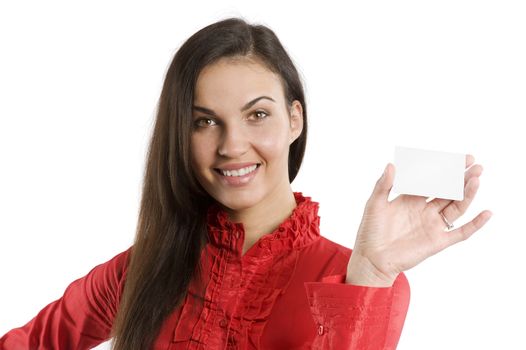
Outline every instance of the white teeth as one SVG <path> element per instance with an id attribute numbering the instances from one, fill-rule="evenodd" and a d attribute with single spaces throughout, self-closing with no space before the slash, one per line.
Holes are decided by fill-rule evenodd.
<path id="1" fill-rule="evenodd" d="M 253 171 L 257 168 L 257 165 L 253 165 L 251 166 L 235 170 L 220 170 L 223 176 L 242 176 L 247 174 Z"/>

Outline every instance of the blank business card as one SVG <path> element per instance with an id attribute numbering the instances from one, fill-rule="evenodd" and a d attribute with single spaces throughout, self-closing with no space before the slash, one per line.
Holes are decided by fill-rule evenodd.
<path id="1" fill-rule="evenodd" d="M 405 194 L 453 200 L 463 200 L 464 196 L 464 178 L 466 166 L 466 154 L 444 152 L 396 146 L 394 159 L 395 171 L 395 176 L 392 191 L 401 194 Z"/>

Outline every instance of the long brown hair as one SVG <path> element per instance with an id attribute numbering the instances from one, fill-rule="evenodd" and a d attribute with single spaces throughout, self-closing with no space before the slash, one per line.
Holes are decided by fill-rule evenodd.
<path id="1" fill-rule="evenodd" d="M 207 241 L 206 210 L 213 200 L 199 184 L 192 170 L 190 160 L 190 139 L 192 127 L 192 109 L 195 85 L 200 72 L 205 66 L 225 57 L 248 57 L 256 59 L 281 78 L 288 106 L 296 99 L 303 105 L 303 132 L 289 147 L 289 183 L 296 177 L 303 159 L 307 137 L 307 110 L 302 82 L 291 59 L 273 31 L 264 25 L 249 24 L 243 18 L 228 18 L 202 28 L 185 41 L 176 53 L 167 71 L 158 106 L 155 124 L 148 151 L 135 241 L 132 248 L 123 291 L 112 332 L 114 350 L 143 350 L 151 347 L 166 317 L 180 306 L 185 297 L 189 283 L 194 278 L 199 281 L 202 269 L 200 262 L 201 251 Z"/>

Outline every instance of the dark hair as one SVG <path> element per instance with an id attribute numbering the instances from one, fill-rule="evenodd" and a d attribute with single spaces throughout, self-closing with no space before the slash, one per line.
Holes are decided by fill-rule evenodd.
<path id="1" fill-rule="evenodd" d="M 166 317 L 183 303 L 190 281 L 194 278 L 202 285 L 200 277 L 203 267 L 200 263 L 201 252 L 207 241 L 206 211 L 213 199 L 202 187 L 193 173 L 190 161 L 190 139 L 192 127 L 192 108 L 196 82 L 201 69 L 221 58 L 250 58 L 258 61 L 281 78 L 287 104 L 291 105 L 297 99 L 303 107 L 303 129 L 301 135 L 290 145 L 288 162 L 289 182 L 294 180 L 302 163 L 307 139 L 307 111 L 302 83 L 293 62 L 273 31 L 264 25 L 253 25 L 240 18 L 228 18 L 202 28 L 185 41 L 175 55 L 167 71 L 160 98 L 153 132 L 148 151 L 135 241 L 131 250 L 129 266 L 126 272 L 125 283 L 112 331 L 113 340 L 112 349 L 117 350 L 146 349 L 151 347 Z"/>

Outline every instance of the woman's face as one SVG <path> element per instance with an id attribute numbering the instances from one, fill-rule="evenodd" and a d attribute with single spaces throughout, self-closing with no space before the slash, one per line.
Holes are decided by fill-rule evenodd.
<path id="1" fill-rule="evenodd" d="M 240 210 L 252 207 L 265 201 L 269 203 L 275 198 L 283 197 L 283 191 L 290 191 L 288 172 L 288 162 L 289 146 L 301 133 L 303 125 L 303 111 L 299 101 L 294 101 L 291 107 L 287 106 L 282 85 L 279 77 L 262 65 L 254 61 L 223 59 L 203 68 L 198 77 L 193 106 L 193 128 L 191 138 L 192 167 L 201 185 L 219 203 L 232 210 Z"/>

